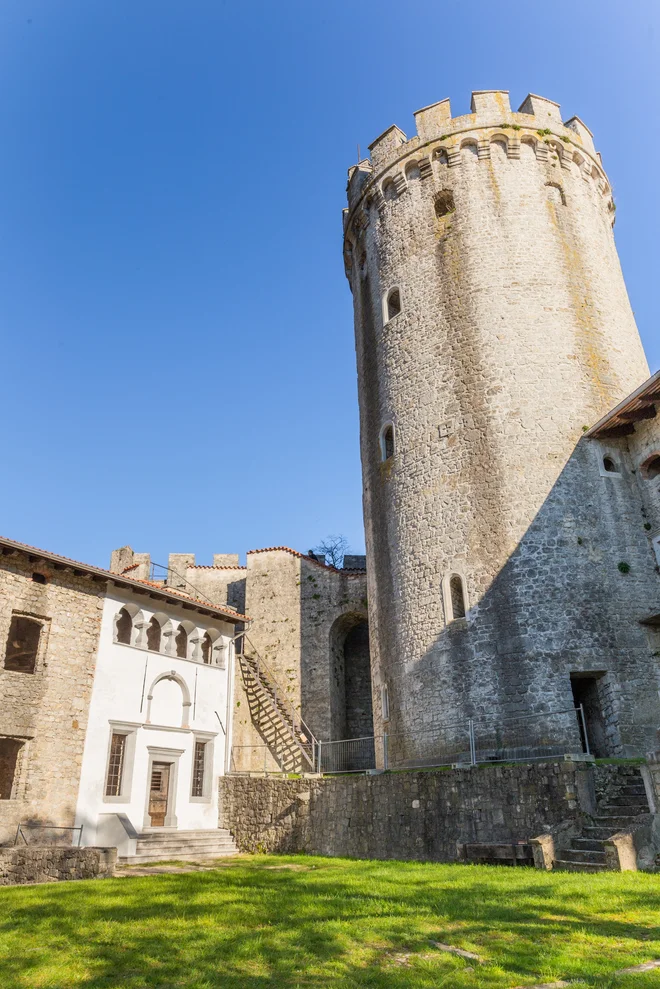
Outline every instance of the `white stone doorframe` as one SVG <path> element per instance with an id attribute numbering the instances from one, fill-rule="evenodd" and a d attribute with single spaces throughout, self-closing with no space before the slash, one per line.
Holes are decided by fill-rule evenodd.
<path id="1" fill-rule="evenodd" d="M 165 828 L 177 828 L 176 805 L 176 796 L 177 790 L 179 761 L 185 750 L 151 746 L 147 746 L 149 757 L 146 781 L 145 808 L 143 830 L 161 831 Z M 167 809 L 164 826 L 152 827 L 149 812 L 150 793 L 153 764 L 162 762 L 171 765 L 170 774 Z"/>

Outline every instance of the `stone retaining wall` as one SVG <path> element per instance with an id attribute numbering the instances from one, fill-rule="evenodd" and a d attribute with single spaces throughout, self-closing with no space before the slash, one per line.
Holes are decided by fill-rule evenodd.
<path id="1" fill-rule="evenodd" d="M 220 827 L 230 829 L 241 851 L 305 852 L 334 856 L 408 860 L 453 861 L 459 857 L 458 842 L 523 842 L 563 821 L 578 818 L 593 807 L 593 769 L 584 763 L 559 762 L 440 771 L 388 773 L 383 775 L 290 779 L 226 777 L 220 779 Z M 609 776 L 618 767 L 607 767 Z"/>
<path id="2" fill-rule="evenodd" d="M 13 885 L 83 879 L 104 878 L 114 875 L 117 855 L 117 848 L 94 847 L 18 846 L 0 848 L 0 885 Z"/>

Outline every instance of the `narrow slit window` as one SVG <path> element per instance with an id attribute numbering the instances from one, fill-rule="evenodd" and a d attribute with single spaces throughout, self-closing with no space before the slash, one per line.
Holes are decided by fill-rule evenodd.
<path id="1" fill-rule="evenodd" d="M 399 288 L 395 288 L 390 291 L 387 297 L 387 303 L 386 308 L 388 321 L 398 315 L 401 311 L 401 297 Z"/>
<path id="2" fill-rule="evenodd" d="M 383 721 L 388 721 L 390 717 L 389 699 L 388 688 L 385 683 L 381 688 L 381 703 L 382 717 Z"/>
<path id="3" fill-rule="evenodd" d="M 25 616 L 13 615 L 11 620 L 5 655 L 4 668 L 11 671 L 31 674 L 35 672 L 42 627 L 42 622 Z"/>
<path id="4" fill-rule="evenodd" d="M 393 424 L 389 423 L 382 428 L 380 440 L 381 452 L 381 458 L 383 462 L 391 459 L 394 455 L 395 450 L 394 431 Z"/>
<path id="5" fill-rule="evenodd" d="M 455 574 L 450 578 L 450 590 L 452 617 L 454 619 L 466 618 L 466 611 L 465 598 L 463 584 L 461 577 Z"/>
<path id="6" fill-rule="evenodd" d="M 160 652 L 161 644 L 161 625 L 155 617 L 152 617 L 147 628 L 147 649 L 153 651 Z"/>
<path id="7" fill-rule="evenodd" d="M 113 733 L 111 740 L 110 750 L 106 783 L 106 796 L 121 796 L 121 790 L 124 766 L 126 742 L 126 735 L 119 733 Z"/>
<path id="8" fill-rule="evenodd" d="M 118 613 L 116 624 L 116 642 L 124 644 L 130 644 L 132 632 L 132 619 L 130 614 L 127 609 L 123 608 Z"/>
<path id="9" fill-rule="evenodd" d="M 195 743 L 193 766 L 192 787 L 191 794 L 194 797 L 200 797 L 204 796 L 205 765 L 206 759 L 206 742 L 197 740 Z"/>

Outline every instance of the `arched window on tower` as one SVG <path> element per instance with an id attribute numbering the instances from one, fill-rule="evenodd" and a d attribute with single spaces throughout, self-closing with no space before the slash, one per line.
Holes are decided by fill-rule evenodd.
<path id="1" fill-rule="evenodd" d="M 131 640 L 133 624 L 131 615 L 126 608 L 122 608 L 119 612 L 116 619 L 116 642 L 124 644 L 131 644 Z"/>
<path id="2" fill-rule="evenodd" d="M 463 582 L 462 578 L 457 574 L 452 574 L 449 580 L 449 610 L 451 613 L 448 619 L 450 620 L 462 619 L 466 617 L 467 608 Z"/>
<path id="3" fill-rule="evenodd" d="M 399 288 L 392 288 L 388 293 L 386 298 L 385 311 L 386 322 L 388 322 L 401 312 L 401 296 Z"/>
<path id="4" fill-rule="evenodd" d="M 154 617 L 152 617 L 147 628 L 146 634 L 147 644 L 147 649 L 151 651 L 160 651 L 161 643 L 161 626 L 158 620 Z"/>
<path id="5" fill-rule="evenodd" d="M 394 430 L 392 422 L 386 424 L 381 428 L 380 441 L 381 460 L 385 462 L 394 456 L 395 449 Z"/>

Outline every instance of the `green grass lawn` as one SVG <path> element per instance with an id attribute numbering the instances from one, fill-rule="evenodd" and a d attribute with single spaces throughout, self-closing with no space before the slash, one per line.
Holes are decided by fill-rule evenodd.
<path id="1" fill-rule="evenodd" d="M 355 861 L 298 856 L 257 856 L 237 858 L 211 871 L 0 889 L 0 988 L 5 989 L 211 989 L 261 989 L 265 987 L 387 987 L 391 989 L 494 987 L 503 989 L 558 979 L 577 980 L 574 986 L 627 989 L 660 988 L 660 971 L 612 979 L 615 970 L 660 957 L 660 877 L 640 873 L 548 874 L 522 868 Z M 484 960 L 479 964 L 436 949 L 433 940 L 475 952 Z"/>

